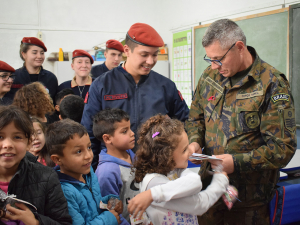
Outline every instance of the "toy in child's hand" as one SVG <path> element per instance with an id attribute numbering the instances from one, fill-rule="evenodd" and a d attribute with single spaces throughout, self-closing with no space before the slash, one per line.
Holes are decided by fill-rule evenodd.
<path id="1" fill-rule="evenodd" d="M 236 200 L 241 201 L 237 198 L 238 196 L 238 192 L 236 188 L 234 186 L 230 185 L 229 185 L 226 190 L 226 191 L 222 196 L 224 202 L 228 208 L 230 210 L 235 202 Z M 223 166 L 220 164 L 215 168 L 215 172 L 220 172 L 220 174 L 223 170 Z"/>
<path id="2" fill-rule="evenodd" d="M 28 202 L 15 198 L 17 196 L 15 195 L 7 195 L 1 188 L 0 190 L 0 206 L 1 214 L 0 216 L 1 218 L 5 216 L 6 209 L 6 205 L 9 204 L 13 207 L 17 208 L 19 207 L 16 207 L 15 203 L 22 203 L 26 205 L 30 208 L 31 206 L 34 210 L 38 210 L 37 209 L 35 206 Z"/>
<path id="3" fill-rule="evenodd" d="M 235 200 L 241 201 L 237 198 L 238 196 L 238 192 L 236 188 L 234 186 L 230 185 L 229 185 L 226 191 L 222 196 L 224 202 L 228 208 L 230 210 L 235 202 L 237 201 Z"/>
<path id="4" fill-rule="evenodd" d="M 100 208 L 103 209 L 111 210 L 115 209 L 115 208 L 118 204 L 119 203 L 121 202 L 122 203 L 120 200 L 114 197 L 111 197 L 108 202 L 107 204 L 106 204 L 101 201 L 100 202 Z"/>
<path id="5" fill-rule="evenodd" d="M 141 219 L 138 219 L 140 215 L 140 211 L 137 216 L 134 219 L 133 215 L 130 214 L 129 216 L 130 218 L 131 225 L 153 225 L 151 221 L 148 217 L 146 213 L 144 212 L 142 215 Z"/>
<path id="6" fill-rule="evenodd" d="M 110 210 L 114 209 L 118 214 L 122 214 L 123 210 L 123 202 L 120 200 L 116 198 L 112 197 L 113 198 L 110 198 L 109 202 L 108 200 L 107 208 Z"/>

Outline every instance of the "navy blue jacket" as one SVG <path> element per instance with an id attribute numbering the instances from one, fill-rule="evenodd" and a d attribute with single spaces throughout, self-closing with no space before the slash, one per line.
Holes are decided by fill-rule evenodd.
<path id="1" fill-rule="evenodd" d="M 106 67 L 105 62 L 103 64 L 97 65 L 92 67 L 91 72 L 93 78 L 97 78 L 98 77 L 104 73 L 110 70 Z"/>
<path id="2" fill-rule="evenodd" d="M 142 76 L 137 85 L 132 76 L 128 73 L 120 66 L 119 66 L 106 73 L 96 79 L 92 84 L 89 91 L 89 97 L 86 105 L 85 106 L 81 123 L 85 126 L 88 131 L 92 143 L 92 147 L 94 154 L 93 167 L 97 166 L 100 150 L 100 142 L 94 137 L 92 129 L 93 122 L 92 120 L 94 115 L 103 109 L 108 108 L 119 108 L 130 114 L 131 129 L 136 134 L 138 127 L 149 118 L 159 113 L 166 115 L 172 118 L 176 118 L 184 122 L 188 117 L 189 111 L 188 107 L 178 91 L 174 82 L 167 78 L 153 71 L 152 71 L 147 75 Z"/>
<path id="3" fill-rule="evenodd" d="M 7 93 L 7 97 L 13 99 L 16 92 L 23 86 L 27 84 L 31 83 L 30 75 L 27 70 L 25 66 L 23 66 L 15 71 L 16 78 L 15 79 L 12 85 L 10 92 Z M 38 76 L 38 81 L 42 83 L 47 88 L 52 99 L 54 100 L 57 90 L 58 85 L 58 81 L 55 75 L 49 71 L 46 70 L 42 68 Z"/>
<path id="4" fill-rule="evenodd" d="M 89 90 L 91 84 L 94 79 L 92 78 L 90 78 L 88 82 L 87 82 L 85 86 L 78 86 L 75 81 L 74 83 L 74 77 L 73 80 L 66 81 L 62 83 L 58 86 L 58 92 L 64 89 L 72 89 L 75 95 L 77 95 L 83 98 L 84 100 L 87 96 L 87 94 Z M 82 92 L 82 96 L 80 96 L 80 93 L 79 88 Z"/>

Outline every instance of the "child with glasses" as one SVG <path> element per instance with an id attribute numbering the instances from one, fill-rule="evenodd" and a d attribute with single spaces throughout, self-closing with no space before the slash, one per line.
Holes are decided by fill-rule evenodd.
<path id="1" fill-rule="evenodd" d="M 0 101 L 0 105 L 9 105 L 12 103 L 12 99 L 5 96 L 7 92 L 9 92 L 11 88 L 12 84 L 14 80 L 15 76 L 13 73 L 15 72 L 15 69 L 6 63 L 2 61 L 0 61 Z"/>

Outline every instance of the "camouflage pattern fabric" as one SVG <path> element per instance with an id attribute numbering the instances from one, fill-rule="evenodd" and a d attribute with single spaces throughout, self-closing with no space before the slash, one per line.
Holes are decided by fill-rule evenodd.
<path id="1" fill-rule="evenodd" d="M 211 208 L 204 214 L 202 216 L 198 217 L 198 221 L 199 225 L 266 225 L 270 224 L 269 209 L 268 205 L 259 206 L 254 207 L 240 208 L 234 208 L 229 211 L 223 202 L 219 201 Z"/>
<path id="2" fill-rule="evenodd" d="M 235 186 L 239 192 L 239 198 L 242 202 L 236 203 L 232 209 L 266 205 L 274 195 L 274 188 L 279 178 L 279 168 L 285 167 L 292 157 L 296 149 L 296 137 L 295 110 L 289 84 L 284 74 L 260 59 L 253 48 L 248 45 L 248 49 L 255 59 L 250 72 L 241 80 L 231 87 L 229 78 L 224 77 L 216 70 L 212 70 L 210 66 L 205 70 L 199 80 L 190 110 L 189 119 L 185 122 L 190 142 L 198 142 L 203 149 L 203 153 L 209 155 L 232 154 L 234 163 L 234 172 L 229 174 L 230 184 Z M 199 172 L 202 180 L 209 179 L 207 172 L 210 166 L 208 162 L 204 161 Z"/>

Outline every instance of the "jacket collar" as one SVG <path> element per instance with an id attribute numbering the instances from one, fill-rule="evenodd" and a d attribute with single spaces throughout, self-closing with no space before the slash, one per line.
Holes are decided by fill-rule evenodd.
<path id="1" fill-rule="evenodd" d="M 76 76 L 74 76 L 74 77 L 71 81 L 71 88 L 73 88 L 79 85 L 76 83 Z M 90 86 L 92 82 L 92 78 L 89 74 L 88 79 L 85 85 L 89 85 Z"/>
<path id="2" fill-rule="evenodd" d="M 115 68 L 119 70 L 117 71 L 120 71 L 129 81 L 134 83 L 136 86 L 136 84 L 133 77 L 132 76 L 132 75 L 125 70 L 122 65 L 124 64 L 122 64 L 119 66 Z M 139 85 L 145 82 L 148 78 L 152 71 L 152 69 L 149 74 L 145 75 L 142 75 L 137 85 Z"/>
<path id="3" fill-rule="evenodd" d="M 29 74 L 25 65 L 25 61 L 23 64 L 22 70 L 28 74 Z M 44 73 L 44 71 L 43 66 L 39 66 L 41 67 L 39 74 L 39 75 L 43 75 Z"/>

